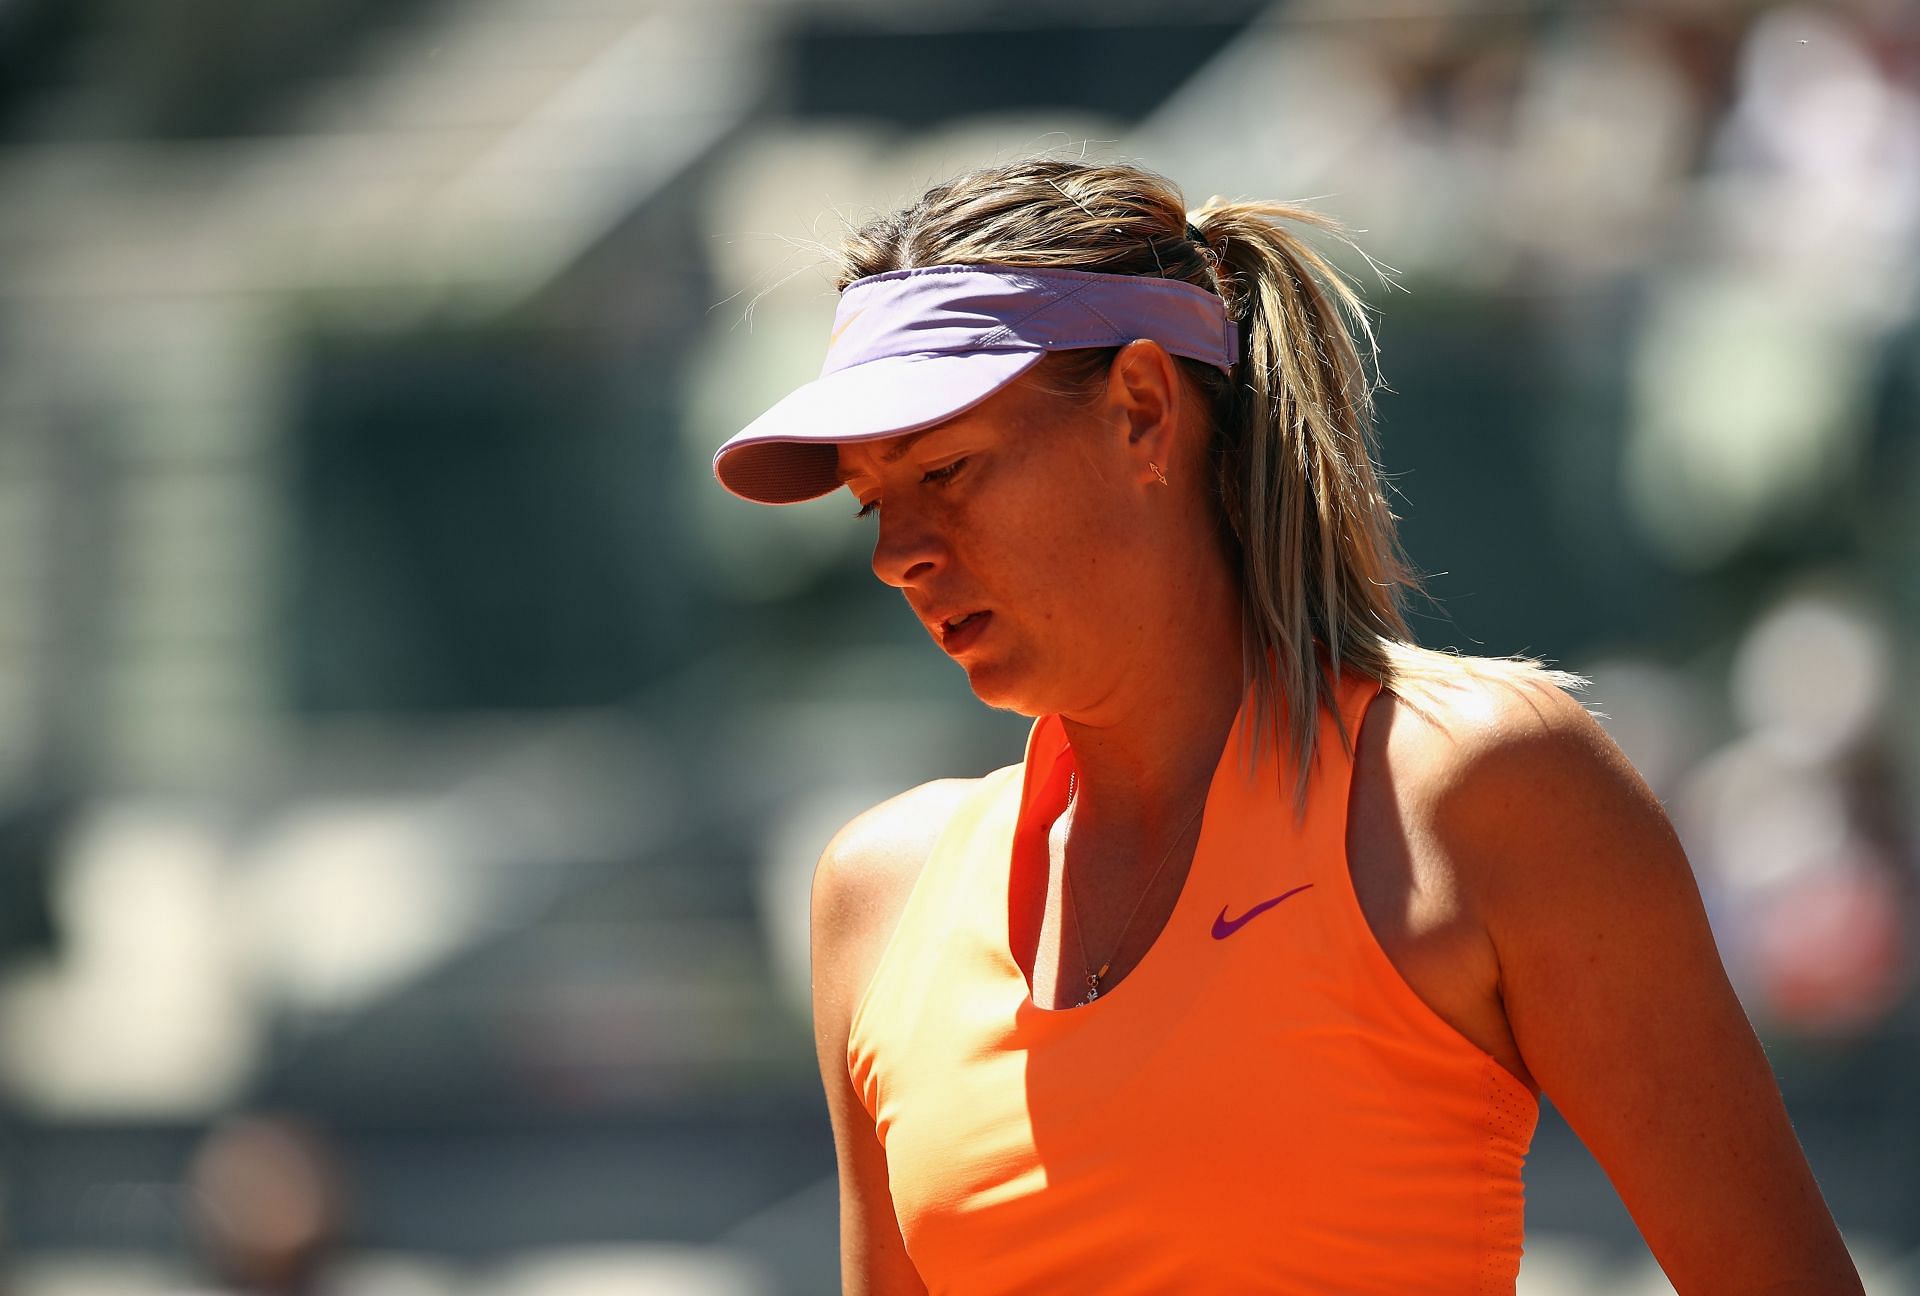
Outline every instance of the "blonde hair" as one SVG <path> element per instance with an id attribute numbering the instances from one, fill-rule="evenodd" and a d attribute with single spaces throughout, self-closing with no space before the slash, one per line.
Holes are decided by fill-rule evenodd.
<path id="1" fill-rule="evenodd" d="M 1245 353 L 1230 376 L 1198 361 L 1176 360 L 1212 415 L 1211 455 L 1222 533 L 1239 563 L 1245 660 L 1274 666 L 1254 676 L 1258 733 L 1275 737 L 1294 758 L 1302 799 L 1310 776 L 1321 707 L 1346 669 L 1374 679 L 1402 695 L 1482 678 L 1579 688 L 1585 681 L 1527 658 L 1470 658 L 1418 647 L 1401 609 L 1421 585 L 1404 556 L 1374 460 L 1373 337 L 1363 303 L 1341 271 L 1287 226 L 1309 226 L 1345 239 L 1335 221 L 1305 208 L 1276 202 L 1230 202 L 1216 197 L 1191 214 L 1177 185 L 1129 165 L 1032 159 L 970 172 L 929 190 L 914 204 L 853 231 L 843 249 L 839 288 L 868 275 L 928 265 L 981 263 L 1180 278 L 1219 294 L 1240 327 Z M 1055 353 L 1035 371 L 1077 393 L 1094 390 L 1116 352 L 1104 349 Z"/>

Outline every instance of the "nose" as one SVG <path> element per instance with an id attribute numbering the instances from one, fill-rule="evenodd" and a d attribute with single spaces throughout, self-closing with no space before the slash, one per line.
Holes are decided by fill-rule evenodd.
<path id="1" fill-rule="evenodd" d="M 948 551 L 943 537 L 922 517 L 917 517 L 906 508 L 881 509 L 871 567 L 882 582 L 902 589 L 925 582 L 945 565 Z"/>

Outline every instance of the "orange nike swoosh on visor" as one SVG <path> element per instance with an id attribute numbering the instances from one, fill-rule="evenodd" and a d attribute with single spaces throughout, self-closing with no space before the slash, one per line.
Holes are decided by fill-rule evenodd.
<path id="1" fill-rule="evenodd" d="M 864 307 L 850 314 L 845 322 L 835 329 L 830 336 L 829 345 L 829 351 L 836 345 L 842 335 L 864 312 Z"/>

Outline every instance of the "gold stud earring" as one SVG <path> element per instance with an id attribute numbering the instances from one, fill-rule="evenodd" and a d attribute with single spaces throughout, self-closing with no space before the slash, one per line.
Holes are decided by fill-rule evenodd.
<path id="1" fill-rule="evenodd" d="M 1150 461 L 1149 467 L 1161 485 L 1165 486 L 1169 484 L 1167 478 L 1164 473 L 1158 465 Z"/>

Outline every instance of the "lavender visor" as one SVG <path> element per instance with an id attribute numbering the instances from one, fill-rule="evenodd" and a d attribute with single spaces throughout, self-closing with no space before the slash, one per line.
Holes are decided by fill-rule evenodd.
<path id="1" fill-rule="evenodd" d="M 947 265 L 889 272 L 856 280 L 841 293 L 821 377 L 796 390 L 727 441 L 714 456 L 713 473 L 728 491 L 750 501 L 773 504 L 795 503 L 828 494 L 838 487 L 836 445 L 887 437 L 932 427 L 971 408 L 1028 371 L 1049 351 L 1121 346 L 1138 339 L 1152 339 L 1170 352 L 1230 371 L 1238 356 L 1238 331 L 1219 296 L 1188 282 L 1140 276 L 982 265 Z"/>

